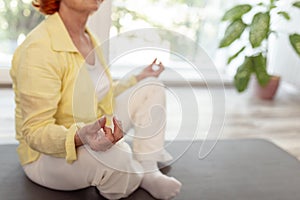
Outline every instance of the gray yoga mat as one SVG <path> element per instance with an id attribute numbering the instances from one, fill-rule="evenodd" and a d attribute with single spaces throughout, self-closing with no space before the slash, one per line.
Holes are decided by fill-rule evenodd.
<path id="1" fill-rule="evenodd" d="M 201 141 L 192 142 L 190 141 L 178 141 L 169 143 L 167 147 L 176 160 L 173 164 L 162 169 L 163 172 L 180 180 L 183 184 L 182 190 L 180 194 L 176 199 L 185 200 L 300 200 L 300 165 L 299 161 L 281 149 L 269 142 L 262 140 L 251 139 L 249 140 L 222 140 L 218 142 L 216 146 L 210 154 L 201 161 L 198 157 Z M 0 145 L 0 199 L 3 200 L 69 200 L 100 200 L 105 198 L 100 196 L 96 188 L 92 187 L 81 190 L 69 192 L 57 191 L 48 189 L 35 184 L 26 178 L 18 162 L 15 150 L 17 145 Z M 153 199 L 146 191 L 140 189 L 126 199 L 146 200 Z"/>

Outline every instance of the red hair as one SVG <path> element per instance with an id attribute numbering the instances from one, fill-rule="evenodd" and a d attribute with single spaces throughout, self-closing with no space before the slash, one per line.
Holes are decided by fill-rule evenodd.
<path id="1" fill-rule="evenodd" d="M 47 15 L 51 15 L 58 11 L 59 9 L 60 4 L 60 0 L 33 0 L 32 5 L 37 8 L 40 12 Z"/>

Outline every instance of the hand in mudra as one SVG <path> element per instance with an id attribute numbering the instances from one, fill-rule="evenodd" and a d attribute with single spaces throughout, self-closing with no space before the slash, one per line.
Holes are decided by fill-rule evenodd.
<path id="1" fill-rule="evenodd" d="M 136 76 L 137 80 L 139 81 L 145 78 L 150 77 L 157 77 L 163 72 L 165 68 L 163 64 L 161 63 L 163 62 L 156 63 L 157 61 L 157 57 L 152 63 L 145 68 L 143 70 L 140 74 Z M 153 69 L 154 66 L 158 67 L 156 68 L 158 69 Z"/>
<path id="2" fill-rule="evenodd" d="M 104 117 L 91 124 L 87 125 L 80 129 L 77 133 L 82 143 L 83 144 L 87 144 L 92 150 L 97 151 L 105 151 L 112 147 L 112 146 L 122 138 L 123 138 L 123 133 L 121 125 L 121 122 L 119 121 L 114 117 L 113 118 L 113 122 L 114 126 L 113 130 L 105 125 L 106 123 L 106 118 Z"/>

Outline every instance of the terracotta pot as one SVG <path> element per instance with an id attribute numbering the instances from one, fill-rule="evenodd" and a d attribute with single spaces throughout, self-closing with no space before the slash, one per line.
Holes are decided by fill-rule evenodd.
<path id="1" fill-rule="evenodd" d="M 277 90 L 279 86 L 280 81 L 280 77 L 278 76 L 271 76 L 271 78 L 268 84 L 265 86 L 264 87 L 260 86 L 258 82 L 256 80 L 255 83 L 255 92 L 256 96 L 262 99 L 268 100 L 272 100 L 276 94 Z"/>

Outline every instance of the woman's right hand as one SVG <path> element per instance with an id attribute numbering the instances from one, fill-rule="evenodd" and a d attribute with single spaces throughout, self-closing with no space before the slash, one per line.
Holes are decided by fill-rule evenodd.
<path id="1" fill-rule="evenodd" d="M 112 129 L 106 126 L 105 127 L 106 121 L 106 119 L 107 118 L 103 117 L 91 124 L 89 124 L 83 127 L 76 133 L 75 140 L 76 142 L 76 137 L 80 139 L 82 144 L 87 144 L 92 150 L 97 151 L 105 151 L 112 147 L 112 146 L 122 138 L 123 138 L 123 133 L 121 123 L 122 122 L 118 121 L 114 116 L 113 119 L 114 128 L 113 132 Z"/>

